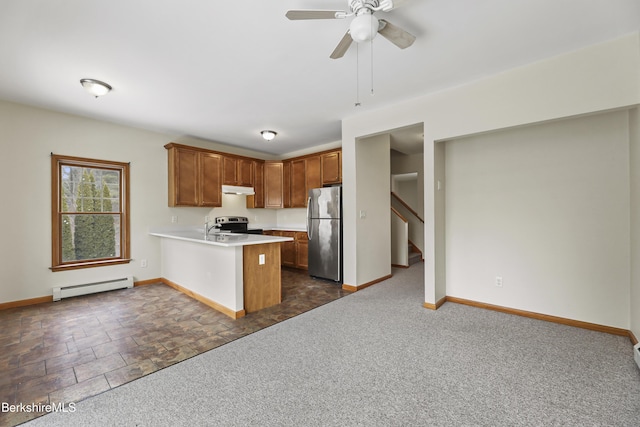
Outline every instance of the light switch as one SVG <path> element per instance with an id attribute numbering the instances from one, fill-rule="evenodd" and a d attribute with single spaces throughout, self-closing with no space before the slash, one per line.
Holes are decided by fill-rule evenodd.
<path id="1" fill-rule="evenodd" d="M 259 265 L 264 265 L 265 263 L 265 254 L 259 254 Z"/>

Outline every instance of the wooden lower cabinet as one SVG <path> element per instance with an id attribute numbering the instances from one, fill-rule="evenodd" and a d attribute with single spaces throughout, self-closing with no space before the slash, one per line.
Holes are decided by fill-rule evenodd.
<path id="1" fill-rule="evenodd" d="M 297 256 L 296 252 L 295 241 L 281 242 L 281 261 L 283 266 L 292 267 L 296 268 L 296 262 Z M 284 231 L 281 235 L 285 237 L 294 237 L 292 232 L 288 232 Z"/>
<path id="2" fill-rule="evenodd" d="M 244 308 L 247 313 L 253 312 L 281 303 L 281 297 L 280 251 L 276 242 L 267 244 L 247 245 L 243 247 L 243 286 Z M 261 255 L 265 260 L 264 264 L 260 264 L 260 259 Z"/>
<path id="3" fill-rule="evenodd" d="M 296 232 L 295 240 L 294 242 L 296 246 L 296 266 L 301 269 L 308 270 L 308 237 L 306 232 Z"/>
<path id="4" fill-rule="evenodd" d="M 281 256 L 281 262 L 283 267 L 288 267 L 306 270 L 308 269 L 308 242 L 306 232 L 285 231 L 277 230 L 270 231 L 265 231 L 264 234 L 278 236 L 289 237 L 294 238 L 294 241 L 280 242 Z"/>

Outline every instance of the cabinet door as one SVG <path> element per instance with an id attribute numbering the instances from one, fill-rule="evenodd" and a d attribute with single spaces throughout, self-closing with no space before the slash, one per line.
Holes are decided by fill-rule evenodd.
<path id="1" fill-rule="evenodd" d="M 170 169 L 169 174 L 169 206 L 198 206 L 198 154 L 196 151 L 173 148 L 169 150 L 169 165 Z"/>
<path id="2" fill-rule="evenodd" d="M 253 185 L 255 193 L 254 195 L 248 195 L 246 198 L 246 208 L 265 208 L 264 174 L 264 169 L 265 163 L 261 161 L 253 161 L 252 164 L 254 181 Z"/>
<path id="3" fill-rule="evenodd" d="M 293 241 L 289 241 L 281 242 L 281 260 L 282 266 L 291 267 L 296 268 L 296 243 L 294 239 Z M 288 231 L 279 231 L 280 235 L 284 237 L 295 237 L 295 233 Z"/>
<path id="4" fill-rule="evenodd" d="M 255 194 L 256 202 L 256 207 L 265 208 L 264 185 L 264 162 L 260 161 L 253 161 L 254 169 L 253 184 L 255 189 L 256 195 Z"/>
<path id="5" fill-rule="evenodd" d="M 238 158 L 237 161 L 237 185 L 244 186 L 254 186 L 254 162 L 251 160 Z"/>
<path id="6" fill-rule="evenodd" d="M 236 185 L 237 181 L 237 158 L 224 156 L 223 159 L 223 185 Z"/>
<path id="7" fill-rule="evenodd" d="M 222 207 L 221 186 L 221 176 L 222 156 L 217 154 L 200 152 L 199 155 L 200 159 L 199 172 L 199 206 L 214 207 Z"/>
<path id="8" fill-rule="evenodd" d="M 291 161 L 283 161 L 283 192 L 282 190 L 283 206 L 284 208 L 288 208 L 292 207 L 291 204 Z"/>
<path id="9" fill-rule="evenodd" d="M 269 208 L 284 208 L 283 191 L 283 162 L 266 162 L 264 166 L 264 192 L 265 198 L 264 203 L 264 207 Z"/>
<path id="10" fill-rule="evenodd" d="M 296 252 L 296 267 L 298 268 L 308 270 L 308 237 L 306 232 L 295 232 Z"/>
<path id="11" fill-rule="evenodd" d="M 337 152 L 326 153 L 321 156 L 322 182 L 323 185 L 341 183 L 342 178 L 341 175 L 341 151 L 335 151 Z"/>
<path id="12" fill-rule="evenodd" d="M 305 177 L 305 183 L 306 187 L 305 192 L 305 207 L 307 202 L 307 195 L 309 190 L 315 188 L 322 188 L 321 171 L 321 160 L 320 156 L 313 156 L 305 159 L 306 164 Z"/>
<path id="13" fill-rule="evenodd" d="M 301 269 L 308 270 L 308 241 L 304 240 L 305 241 L 300 241 L 296 242 L 296 266 Z"/>
<path id="14" fill-rule="evenodd" d="M 291 207 L 295 208 L 300 207 L 305 207 L 307 199 L 306 182 L 306 162 L 304 158 L 300 160 L 291 161 Z"/>

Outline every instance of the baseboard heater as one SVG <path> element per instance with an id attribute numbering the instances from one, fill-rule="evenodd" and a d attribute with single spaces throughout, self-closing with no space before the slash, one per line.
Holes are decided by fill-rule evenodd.
<path id="1" fill-rule="evenodd" d="M 60 287 L 53 288 L 53 300 L 58 301 L 61 299 L 71 297 L 89 294 L 133 287 L 133 276 L 105 281 Z"/>
<path id="2" fill-rule="evenodd" d="M 634 359 L 639 368 L 640 368 L 640 343 L 639 343 L 634 346 Z"/>

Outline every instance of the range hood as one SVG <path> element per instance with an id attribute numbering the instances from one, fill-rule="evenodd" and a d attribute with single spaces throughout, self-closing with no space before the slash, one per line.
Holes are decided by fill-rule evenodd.
<path id="1" fill-rule="evenodd" d="M 252 195 L 256 194 L 253 187 L 236 186 L 228 185 L 222 185 L 222 192 L 226 194 Z"/>

